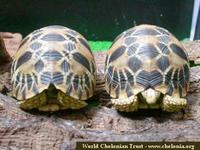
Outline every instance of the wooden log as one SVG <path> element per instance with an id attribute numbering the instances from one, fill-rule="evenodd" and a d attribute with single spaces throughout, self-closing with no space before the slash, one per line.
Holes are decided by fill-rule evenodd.
<path id="1" fill-rule="evenodd" d="M 160 110 L 139 110 L 138 112 L 128 113 L 122 113 L 117 111 L 110 106 L 109 101 L 110 98 L 104 88 L 104 80 L 103 73 L 104 75 L 105 52 L 99 52 L 95 54 L 98 71 L 97 87 L 95 92 L 95 96 L 88 101 L 88 106 L 80 110 L 68 110 L 51 113 L 44 113 L 34 110 L 26 112 L 20 109 L 19 108 L 16 100 L 8 96 L 0 94 L 0 149 L 37 149 L 37 150 L 48 149 L 54 150 L 61 149 L 74 149 L 77 141 L 200 141 L 200 96 L 199 92 L 200 86 L 200 68 L 199 66 L 191 68 L 190 86 L 190 90 L 188 94 L 188 106 L 185 110 L 185 113 L 180 112 L 174 113 L 167 113 Z M 5 80 L 9 85 L 10 80 L 9 78 Z M 4 76 L 6 72 L 9 77 L 9 71 L 8 71 L 3 73 Z M 2 77 L 4 79 L 7 77 Z"/>
<path id="2" fill-rule="evenodd" d="M 5 64 L 5 62 L 7 62 L 11 61 L 17 50 L 19 46 L 22 39 L 22 35 L 19 33 L 2 32 L 0 32 L 0 66 L 1 64 Z"/>
<path id="3" fill-rule="evenodd" d="M 183 42 L 183 46 L 186 48 L 190 61 L 194 61 L 195 64 L 200 64 L 200 41 L 196 40 L 198 41 L 193 41 Z"/>

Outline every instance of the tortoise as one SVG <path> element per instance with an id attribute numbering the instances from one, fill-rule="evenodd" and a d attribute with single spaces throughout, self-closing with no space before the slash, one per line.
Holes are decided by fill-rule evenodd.
<path id="1" fill-rule="evenodd" d="M 187 103 L 186 95 L 189 85 L 189 64 L 188 55 L 185 49 L 179 41 L 166 29 L 153 25 L 143 24 L 129 29 L 120 34 L 114 41 L 107 53 L 105 65 L 105 80 L 106 90 L 111 97 L 111 101 L 114 107 L 120 111 L 131 112 L 140 109 L 161 109 L 168 112 L 173 112 L 181 110 L 186 107 Z"/>
<path id="2" fill-rule="evenodd" d="M 19 104 L 22 109 L 37 109 L 41 111 L 57 111 L 61 109 L 78 109 L 88 105 L 85 101 L 93 95 L 96 83 L 96 67 L 94 57 L 90 48 L 86 40 L 82 35 L 75 31 L 66 27 L 58 25 L 51 25 L 34 31 L 24 38 L 20 45 L 18 50 L 13 60 L 11 68 L 11 73 L 12 95 L 18 100 Z"/>

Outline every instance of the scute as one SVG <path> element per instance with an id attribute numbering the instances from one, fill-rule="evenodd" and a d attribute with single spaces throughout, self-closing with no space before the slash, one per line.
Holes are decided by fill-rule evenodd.
<path id="1" fill-rule="evenodd" d="M 38 60 L 35 64 L 35 69 L 37 73 L 38 71 L 38 73 L 42 71 L 44 68 L 44 64 L 42 60 Z"/>
<path id="2" fill-rule="evenodd" d="M 168 45 L 166 45 L 162 43 L 158 43 L 157 45 L 160 51 L 164 54 L 168 55 L 170 52 L 167 46 Z"/>
<path id="3" fill-rule="evenodd" d="M 30 47 L 31 49 L 35 50 L 39 49 L 42 45 L 42 44 L 38 42 L 35 42 L 31 44 Z"/>
<path id="4" fill-rule="evenodd" d="M 71 52 L 72 51 L 76 49 L 76 47 L 74 43 L 72 42 L 68 42 L 70 43 L 66 43 L 64 46 L 64 47 L 66 50 Z"/>
<path id="5" fill-rule="evenodd" d="M 143 35 L 157 35 L 160 33 L 158 32 L 154 29 L 150 29 L 146 28 L 147 29 L 143 29 L 137 30 L 134 34 L 134 36 L 140 35 L 138 36 Z"/>
<path id="6" fill-rule="evenodd" d="M 82 54 L 77 52 L 73 54 L 73 56 L 74 60 L 78 62 L 80 64 L 82 64 L 86 69 L 87 67 L 87 70 L 91 72 L 90 64 L 86 57 Z"/>
<path id="7" fill-rule="evenodd" d="M 79 38 L 79 40 L 81 43 L 81 44 L 85 46 L 85 47 L 91 54 L 92 56 L 92 52 L 89 45 L 86 41 L 85 39 L 81 38 Z"/>
<path id="8" fill-rule="evenodd" d="M 50 85 L 54 85 L 56 89 L 61 91 L 74 99 L 85 100 L 92 96 L 94 91 L 96 81 L 96 66 L 94 61 L 94 57 L 86 40 L 82 35 L 71 29 L 61 26 L 48 26 L 35 31 L 31 33 L 23 40 L 21 45 L 16 54 L 12 64 L 12 72 L 11 79 L 13 92 L 13 96 L 20 100 L 24 100 L 29 99 L 41 93 L 45 90 L 49 88 Z"/>
<path id="9" fill-rule="evenodd" d="M 126 45 L 130 45 L 134 43 L 136 40 L 136 38 L 134 37 L 129 37 L 125 39 L 125 43 Z"/>
<path id="10" fill-rule="evenodd" d="M 162 77 L 161 73 L 155 70 L 151 72 L 148 72 L 144 70 L 142 71 L 137 75 L 136 80 L 137 84 L 138 84 L 142 86 L 146 89 L 152 87 L 156 87 L 154 86 L 158 85 L 162 83 Z"/>
<path id="11" fill-rule="evenodd" d="M 16 69 L 22 65 L 23 64 L 27 62 L 31 59 L 32 55 L 33 54 L 29 51 L 26 52 L 21 56 L 19 58 L 16 65 Z"/>
<path id="12" fill-rule="evenodd" d="M 130 58 L 129 57 L 128 66 L 133 72 L 136 72 L 141 68 L 142 64 L 141 60 L 139 59 L 135 56 L 134 56 Z"/>
<path id="13" fill-rule="evenodd" d="M 41 33 L 36 34 L 34 36 L 34 33 L 31 39 L 31 42 L 37 40 L 39 38 L 41 38 L 39 37 L 43 34 Z"/>
<path id="14" fill-rule="evenodd" d="M 65 41 L 65 39 L 62 35 L 53 33 L 49 33 L 51 34 L 47 34 L 41 38 L 41 40 L 46 41 L 53 41 L 57 42 L 61 41 Z"/>
<path id="15" fill-rule="evenodd" d="M 142 45 L 141 46 L 139 49 L 137 54 L 141 57 L 144 58 L 148 57 L 153 58 L 157 56 L 158 54 L 159 56 L 159 53 L 155 46 L 153 44 L 149 43 Z"/>
<path id="16" fill-rule="evenodd" d="M 160 70 L 164 72 L 169 66 L 170 64 L 169 60 L 167 56 L 161 56 L 157 61 L 157 65 Z"/>
<path id="17" fill-rule="evenodd" d="M 109 63 L 114 61 L 123 54 L 124 54 L 124 53 L 126 49 L 126 47 L 125 46 L 121 46 L 117 48 L 111 55 L 109 61 Z"/>
<path id="18" fill-rule="evenodd" d="M 131 56 L 136 54 L 136 51 L 139 45 L 140 44 L 134 44 L 130 46 L 129 45 L 127 52 L 128 56 Z"/>
<path id="19" fill-rule="evenodd" d="M 181 47 L 173 43 L 170 45 L 170 47 L 174 53 L 175 53 L 183 59 L 187 61 L 188 59 L 186 53 L 185 54 Z"/>
<path id="20" fill-rule="evenodd" d="M 61 67 L 62 71 L 64 71 L 66 74 L 70 69 L 70 64 L 65 60 L 61 63 Z"/>
<path id="21" fill-rule="evenodd" d="M 52 49 L 48 50 L 47 51 L 43 53 L 42 58 L 43 60 L 50 61 L 58 61 L 63 57 L 61 53 L 56 50 L 50 50 Z"/>

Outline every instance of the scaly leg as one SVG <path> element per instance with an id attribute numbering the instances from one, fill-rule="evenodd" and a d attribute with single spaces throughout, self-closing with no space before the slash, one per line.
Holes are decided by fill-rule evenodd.
<path id="1" fill-rule="evenodd" d="M 87 104 L 84 100 L 80 100 L 72 98 L 73 97 L 68 96 L 64 93 L 60 91 L 59 90 L 58 96 L 58 100 L 61 106 L 61 109 L 70 109 L 68 108 L 73 109 L 79 109 L 86 106 Z"/>
<path id="2" fill-rule="evenodd" d="M 47 93 L 43 92 L 42 93 L 38 95 L 33 98 L 25 100 L 19 101 L 20 108 L 28 110 L 35 108 L 37 108 L 45 104 L 46 102 L 46 94 Z"/>
<path id="3" fill-rule="evenodd" d="M 184 98 L 175 97 L 167 95 L 165 95 L 164 99 L 163 97 L 163 101 L 161 105 L 161 106 L 164 111 L 171 112 L 179 111 L 181 109 L 185 108 L 187 104 L 187 100 Z"/>
<path id="4" fill-rule="evenodd" d="M 125 99 L 111 99 L 111 101 L 114 107 L 120 111 L 130 112 L 135 111 L 137 111 L 138 107 L 138 100 L 137 96 L 134 95 L 130 97 Z"/>

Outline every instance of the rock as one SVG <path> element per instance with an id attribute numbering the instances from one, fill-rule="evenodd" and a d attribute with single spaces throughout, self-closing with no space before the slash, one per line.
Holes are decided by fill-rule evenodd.
<path id="1" fill-rule="evenodd" d="M 0 65 L 7 63 L 5 62 L 11 61 L 11 58 L 6 49 L 5 44 L 2 38 L 1 37 L 0 35 Z"/>
<path id="2" fill-rule="evenodd" d="M 2 37 L 4 41 L 6 50 L 7 50 L 7 52 L 12 59 L 17 50 L 19 46 L 22 39 L 22 35 L 19 33 L 14 33 L 4 32 L 0 32 L 0 37 Z"/>
<path id="3" fill-rule="evenodd" d="M 128 113 L 121 113 L 112 108 L 109 103 L 110 98 L 104 88 L 104 78 L 103 76 L 104 72 L 105 52 L 99 52 L 95 54 L 98 71 L 97 86 L 94 97 L 88 100 L 88 106 L 80 110 L 67 110 L 51 113 L 45 113 L 34 110 L 30 111 L 24 111 L 19 108 L 16 100 L 8 96 L 0 94 L 0 144 L 2 149 L 10 148 L 15 149 L 38 149 L 36 150 L 49 149 L 53 150 L 62 149 L 74 149 L 77 141 L 200 141 L 200 96 L 199 92 L 200 88 L 200 66 L 192 67 L 191 69 L 190 86 L 188 97 L 188 106 L 185 110 L 185 112 L 169 113 L 163 112 L 160 110 L 139 110 L 138 112 Z M 9 85 L 10 85 L 9 70 L 5 71 L 5 68 L 3 72 L 0 71 L 0 80 L 5 79 L 3 84 L 7 85 L 8 90 L 10 90 Z M 190 53 L 189 56 L 195 61 L 196 57 L 191 57 L 196 53 Z M 200 51 L 200 47 L 197 47 L 196 51 Z"/>
<path id="4" fill-rule="evenodd" d="M 183 44 L 187 51 L 190 59 L 192 62 L 193 60 L 195 64 L 200 64 L 200 40 L 195 40 L 197 41 L 191 41 L 183 42 Z"/>

